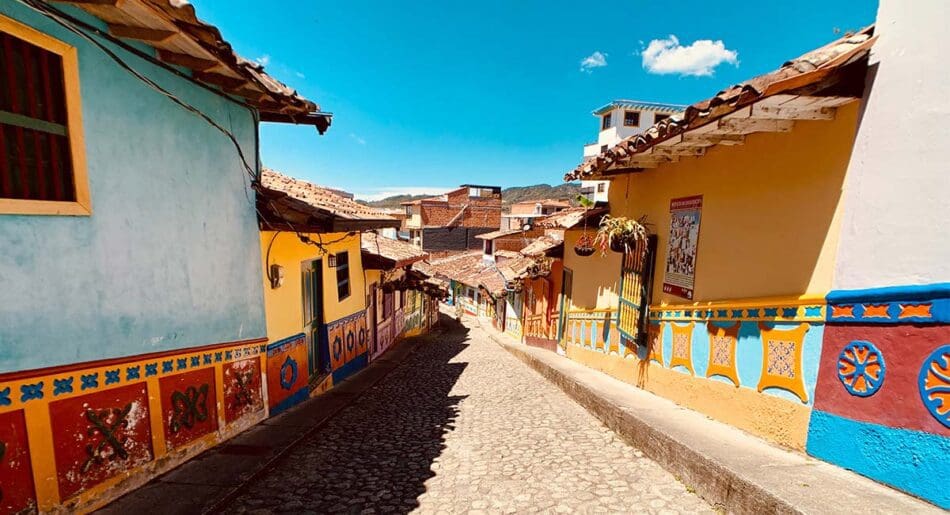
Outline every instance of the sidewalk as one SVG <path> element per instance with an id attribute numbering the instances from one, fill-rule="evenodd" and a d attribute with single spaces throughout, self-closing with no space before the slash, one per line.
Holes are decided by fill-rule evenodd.
<path id="1" fill-rule="evenodd" d="M 179 467 L 114 501 L 97 512 L 107 514 L 147 513 L 152 514 L 187 514 L 215 512 L 220 510 L 249 483 L 276 463 L 299 443 L 317 433 L 320 427 L 343 409 L 355 402 L 359 397 L 401 364 L 415 349 L 441 332 L 438 328 L 429 334 L 405 339 L 362 371 L 326 392 L 272 418 L 267 419 L 230 440 L 203 453 Z"/>
<path id="2" fill-rule="evenodd" d="M 675 475 L 709 503 L 726 511 L 737 513 L 946 513 L 937 507 L 845 470 L 801 454 L 782 449 L 730 426 L 712 420 L 697 412 L 678 406 L 672 402 L 548 351 L 524 345 L 484 324 L 478 324 L 489 337 L 564 391 L 592 413 L 622 438 Z"/>

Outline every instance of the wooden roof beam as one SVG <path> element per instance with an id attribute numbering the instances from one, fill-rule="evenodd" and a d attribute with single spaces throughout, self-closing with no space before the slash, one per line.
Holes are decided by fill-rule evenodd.
<path id="1" fill-rule="evenodd" d="M 753 119 L 774 120 L 833 120 L 835 117 L 835 108 L 828 107 L 808 108 L 803 108 L 785 107 L 765 105 L 753 105 L 751 111 L 749 118 Z"/>
<path id="2" fill-rule="evenodd" d="M 723 118 L 718 121 L 718 127 L 719 131 L 729 134 L 748 134 L 758 132 L 789 132 L 793 129 L 794 122 L 789 120 L 757 119 L 753 118 Z"/>
<path id="3" fill-rule="evenodd" d="M 206 73 L 196 72 L 193 77 L 200 81 L 217 86 L 227 91 L 232 93 L 239 89 L 246 89 L 250 84 L 244 79 L 233 78 L 213 73 Z"/>
<path id="4" fill-rule="evenodd" d="M 705 154 L 705 148 L 700 146 L 670 146 L 666 147 L 652 147 L 650 154 L 657 156 L 670 157 L 697 157 Z"/>
<path id="5" fill-rule="evenodd" d="M 115 37 L 140 41 L 148 43 L 161 43 L 165 42 L 177 34 L 174 31 L 155 29 L 147 27 L 115 24 L 109 24 L 109 32 Z"/>
<path id="6" fill-rule="evenodd" d="M 709 146 L 718 145 L 742 145 L 744 142 L 744 136 L 740 134 L 708 133 L 685 133 L 681 136 L 684 143 Z"/>
<path id="7" fill-rule="evenodd" d="M 181 66 L 192 70 L 196 72 L 206 72 L 219 66 L 221 64 L 217 61 L 198 58 L 190 55 L 177 53 L 159 49 L 158 53 L 159 59 L 169 64 Z"/>

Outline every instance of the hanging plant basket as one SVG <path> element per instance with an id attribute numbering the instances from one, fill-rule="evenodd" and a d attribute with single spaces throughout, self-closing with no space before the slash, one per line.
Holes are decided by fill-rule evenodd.
<path id="1" fill-rule="evenodd" d="M 627 245 L 626 245 L 625 241 L 619 238 L 611 238 L 609 246 L 610 250 L 614 252 L 620 253 L 624 253 L 626 249 Z"/>
<path id="2" fill-rule="evenodd" d="M 596 245 L 600 247 L 605 255 L 608 248 L 614 252 L 623 253 L 630 249 L 635 248 L 638 241 L 646 239 L 646 229 L 641 221 L 630 219 L 623 217 L 613 217 L 606 215 L 601 220 L 595 241 Z"/>
<path id="3" fill-rule="evenodd" d="M 583 257 L 587 257 L 593 255 L 596 251 L 593 240 L 587 233 L 583 233 L 574 246 L 574 250 L 577 255 Z"/>

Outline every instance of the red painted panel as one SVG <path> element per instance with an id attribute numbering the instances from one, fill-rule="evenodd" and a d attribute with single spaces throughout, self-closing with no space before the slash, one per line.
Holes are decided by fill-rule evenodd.
<path id="1" fill-rule="evenodd" d="M 11 412 L 0 414 L 0 513 L 17 513 L 23 511 L 35 511 L 36 502 L 27 434 L 24 415 L 22 409 Z"/>
<path id="2" fill-rule="evenodd" d="M 159 381 L 162 405 L 162 418 L 166 443 L 170 449 L 179 447 L 197 438 L 217 430 L 217 411 L 214 369 L 210 367 L 199 370 L 163 377 Z"/>
<path id="3" fill-rule="evenodd" d="M 150 461 L 153 455 L 151 444 L 148 397 L 145 383 L 140 383 L 52 402 L 49 405 L 58 483 L 61 497 L 65 500 L 79 492 L 109 478 Z"/>
<path id="4" fill-rule="evenodd" d="M 826 325 L 824 334 L 821 359 L 815 395 L 815 409 L 852 419 L 898 428 L 904 428 L 950 436 L 950 430 L 937 421 L 924 407 L 918 388 L 918 375 L 925 358 L 936 348 L 950 342 L 950 326 L 883 325 L 879 324 L 850 325 Z M 882 355 L 886 366 L 885 378 L 879 390 L 869 397 L 852 396 L 844 387 L 838 376 L 838 359 L 843 347 L 855 340 L 868 341 L 878 348 Z"/>
<path id="5" fill-rule="evenodd" d="M 307 388 L 309 381 L 308 364 L 308 352 L 305 337 L 302 333 L 296 337 L 269 346 L 267 352 L 267 380 L 268 404 L 272 408 L 303 388 Z"/>
<path id="6" fill-rule="evenodd" d="M 263 407 L 260 361 L 257 357 L 228 363 L 223 366 L 224 396 L 224 407 L 225 419 L 228 424 L 249 413 L 260 411 Z"/>

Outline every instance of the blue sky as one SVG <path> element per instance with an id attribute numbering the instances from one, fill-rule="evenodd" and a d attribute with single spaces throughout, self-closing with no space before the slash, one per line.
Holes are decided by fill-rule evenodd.
<path id="1" fill-rule="evenodd" d="M 367 199 L 400 192 L 441 192 L 464 182 L 511 186 L 561 182 L 562 174 L 580 162 L 583 144 L 595 140 L 598 126 L 590 111 L 616 97 L 685 104 L 707 98 L 723 88 L 780 66 L 783 62 L 836 38 L 836 30 L 857 29 L 873 22 L 878 2 L 837 0 L 745 3 L 739 6 L 698 1 L 596 1 L 482 0 L 474 2 L 420 0 L 403 2 L 358 0 L 192 0 L 200 18 L 218 26 L 240 54 L 265 64 L 266 70 L 334 114 L 333 125 L 324 137 L 305 127 L 265 123 L 262 129 L 262 158 L 266 166 L 324 185 L 342 188 Z"/>

